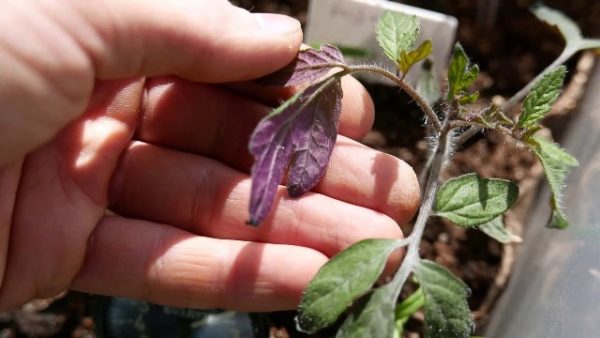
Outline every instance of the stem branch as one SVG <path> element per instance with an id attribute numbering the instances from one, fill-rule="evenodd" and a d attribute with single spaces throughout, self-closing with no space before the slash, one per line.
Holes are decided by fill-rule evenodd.
<path id="1" fill-rule="evenodd" d="M 567 47 L 563 51 L 556 59 L 523 88 L 516 93 L 500 107 L 500 111 L 505 112 L 509 111 L 528 94 L 533 86 L 547 73 L 567 61 L 578 50 Z M 457 140 L 457 146 L 461 145 L 475 135 L 482 131 L 485 128 L 477 126 L 473 126 L 462 134 Z"/>
<path id="2" fill-rule="evenodd" d="M 368 72 L 375 73 L 391 80 L 409 95 L 417 104 L 425 114 L 438 134 L 442 131 L 442 124 L 431 106 L 412 86 L 396 75 L 380 67 L 367 65 L 363 66 L 350 66 L 339 63 L 331 63 L 323 66 L 338 67 L 343 69 L 342 73 L 347 74 L 358 72 Z"/>
<path id="3" fill-rule="evenodd" d="M 548 66 L 524 87 L 516 93 L 508 100 L 502 105 L 500 110 L 505 112 L 509 111 L 528 94 L 534 85 L 545 75 L 568 60 L 576 51 L 570 48 L 565 48 L 561 54 Z"/>
<path id="4" fill-rule="evenodd" d="M 442 167 L 447 158 L 449 139 L 451 131 L 443 128 L 433 155 L 424 194 L 424 198 L 420 208 L 419 213 L 412 232 L 410 236 L 406 239 L 408 242 L 406 255 L 399 270 L 396 273 L 392 281 L 397 289 L 398 296 L 408 277 L 420 260 L 419 249 L 425 227 L 433 209 L 433 205 L 438 186 L 438 181 Z"/>

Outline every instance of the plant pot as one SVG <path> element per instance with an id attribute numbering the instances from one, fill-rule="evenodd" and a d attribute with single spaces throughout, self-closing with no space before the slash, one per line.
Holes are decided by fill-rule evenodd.
<path id="1" fill-rule="evenodd" d="M 510 337 L 594 337 L 600 334 L 600 308 L 597 303 L 600 298 L 600 225 L 600 211 L 598 205 L 600 186 L 600 98 L 597 94 L 600 90 L 600 66 L 596 65 L 591 77 L 588 89 L 579 106 L 576 120 L 567 127 L 563 143 L 567 150 L 580 160 L 580 166 L 568 179 L 563 201 L 571 222 L 571 227 L 565 230 L 550 230 L 544 228 L 549 212 L 550 190 L 544 187 L 533 205 L 527 221 L 528 225 L 511 280 L 492 317 L 485 336 L 497 338 Z"/>

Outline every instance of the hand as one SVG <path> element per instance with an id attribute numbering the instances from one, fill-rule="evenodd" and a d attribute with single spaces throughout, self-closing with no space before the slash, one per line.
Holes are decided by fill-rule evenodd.
<path id="1" fill-rule="evenodd" d="M 251 14 L 222 0 L 32 1 L 4 1 L 0 7 L 0 269 L 1 276 L 0 309 L 11 308 L 36 297 L 48 297 L 67 289 L 142 299 L 176 306 L 263 311 L 295 308 L 304 287 L 328 258 L 362 238 L 403 236 L 396 223 L 409 220 L 418 205 L 419 191 L 413 170 L 402 161 L 364 147 L 351 139 L 359 139 L 370 129 L 373 118 L 372 102 L 360 84 L 351 78 L 345 79 L 340 135 L 328 172 L 315 191 L 295 200 L 286 197 L 283 187 L 272 214 L 258 229 L 247 225 L 251 159 L 247 152 L 247 142 L 254 126 L 270 109 L 266 104 L 273 95 L 243 82 L 273 72 L 293 60 L 303 38 L 298 22 L 285 16 Z M 120 216 L 107 215 L 108 208 Z"/>

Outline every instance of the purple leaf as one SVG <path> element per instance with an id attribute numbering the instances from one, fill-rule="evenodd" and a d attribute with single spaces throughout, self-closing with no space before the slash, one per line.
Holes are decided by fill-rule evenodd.
<path id="1" fill-rule="evenodd" d="M 332 67 L 331 63 L 344 63 L 342 54 L 338 48 L 332 45 L 326 44 L 319 50 L 312 48 L 300 51 L 294 61 L 282 69 L 274 73 L 258 79 L 259 83 L 267 85 L 288 87 L 289 86 L 296 86 L 305 83 L 311 83 L 326 75 Z"/>
<path id="2" fill-rule="evenodd" d="M 252 170 L 252 181 L 249 224 L 258 225 L 265 219 L 272 207 L 278 187 L 289 165 L 288 182 L 288 191 L 291 196 L 298 196 L 314 187 L 322 176 L 330 159 L 337 134 L 337 128 L 341 107 L 342 93 L 340 79 L 335 76 L 310 86 L 287 101 L 260 122 L 252 135 L 249 146 L 250 152 L 256 157 Z"/>

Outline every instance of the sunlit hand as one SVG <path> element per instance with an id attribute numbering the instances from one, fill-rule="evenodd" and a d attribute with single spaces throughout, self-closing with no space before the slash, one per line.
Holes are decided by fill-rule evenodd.
<path id="1" fill-rule="evenodd" d="M 241 82 L 273 72 L 292 60 L 303 38 L 298 22 L 286 16 L 251 14 L 222 0 L 33 1 L 11 0 L 0 3 L 0 275 L 0 309 L 10 308 L 37 297 L 48 297 L 67 289 L 137 298 L 177 306 L 262 311 L 288 309 L 296 306 L 304 287 L 328 258 L 358 240 L 369 237 L 402 237 L 396 222 L 404 223 L 412 216 L 418 203 L 419 191 L 413 170 L 401 161 L 362 146 L 351 139 L 361 138 L 371 127 L 374 107 L 364 89 L 354 79 L 346 78 L 339 138 L 329 169 L 316 191 L 296 200 L 288 198 L 282 188 L 272 214 L 258 229 L 246 225 L 250 183 L 248 176 L 251 159 L 246 150 L 249 136 L 259 119 L 267 113 L 273 94 Z M 107 216 L 107 208 L 119 215 Z"/>

